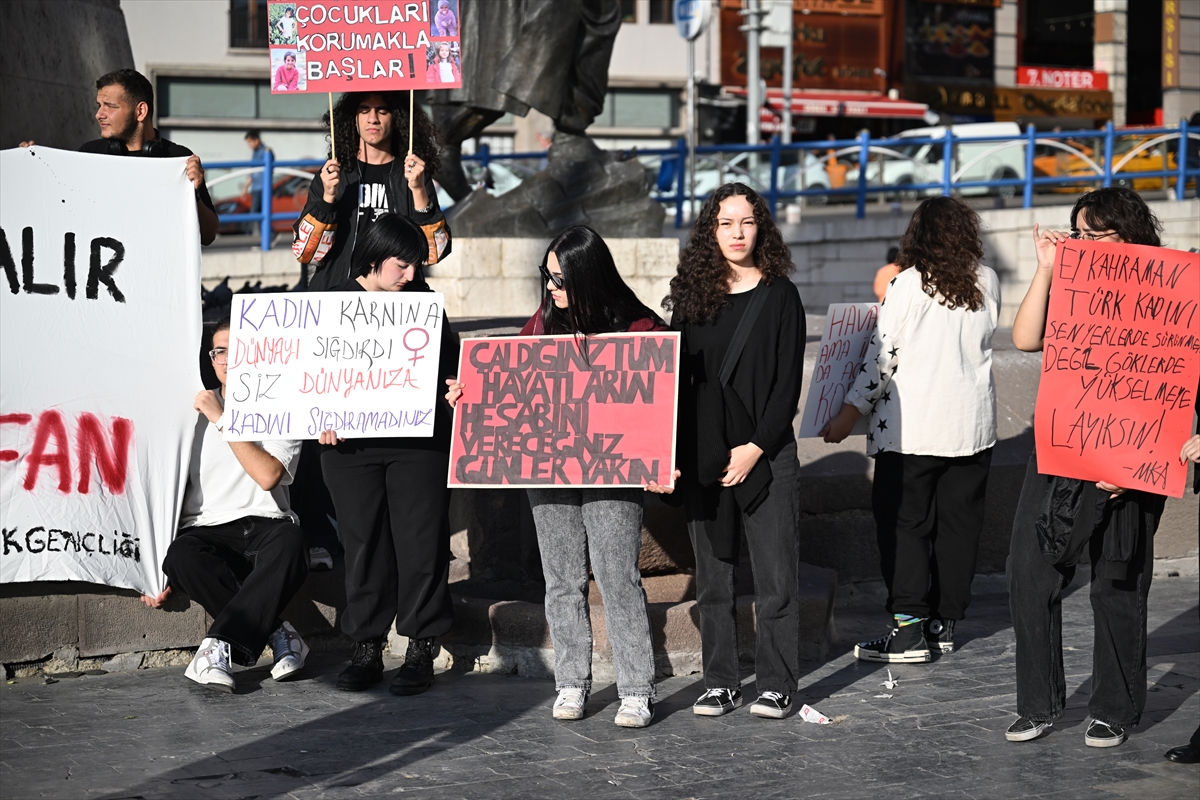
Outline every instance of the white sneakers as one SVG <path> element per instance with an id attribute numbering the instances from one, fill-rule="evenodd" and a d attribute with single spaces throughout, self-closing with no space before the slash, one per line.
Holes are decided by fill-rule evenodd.
<path id="1" fill-rule="evenodd" d="M 645 728 L 651 723 L 654 713 L 652 701 L 645 697 L 622 697 L 622 702 L 614 721 L 616 725 L 629 728 Z"/>
<path id="2" fill-rule="evenodd" d="M 233 692 L 235 684 L 230 665 L 230 647 L 228 643 L 208 636 L 202 642 L 196 654 L 185 670 L 185 676 L 199 684 L 227 692 Z"/>
<path id="3" fill-rule="evenodd" d="M 565 688 L 560 690 L 553 708 L 553 718 L 560 720 L 578 720 L 583 718 L 588 695 L 587 691 L 582 688 Z"/>
<path id="4" fill-rule="evenodd" d="M 230 643 L 211 637 L 206 637 L 185 671 L 185 677 L 201 685 L 227 692 L 234 691 L 235 682 L 231 669 Z M 302 669 L 310 649 L 290 623 L 286 621 L 268 637 L 275 661 L 270 675 L 276 682 L 289 679 Z"/>
<path id="5" fill-rule="evenodd" d="M 284 621 L 278 629 L 272 633 L 268 640 L 273 652 L 274 665 L 271 671 L 272 678 L 277 681 L 287 680 L 302 668 L 310 649 L 297 633 L 291 623 Z"/>

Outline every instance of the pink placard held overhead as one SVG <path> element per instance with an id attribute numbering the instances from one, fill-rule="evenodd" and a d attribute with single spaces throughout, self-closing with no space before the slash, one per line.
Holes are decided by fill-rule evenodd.
<path id="1" fill-rule="evenodd" d="M 1167 248 L 1075 240 L 1058 244 L 1045 333 L 1042 370 L 1035 415 L 1035 439 L 1040 473 L 1109 483 L 1117 486 L 1177 497 L 1183 495 L 1187 466 L 1179 461 L 1180 449 L 1192 432 L 1197 387 L 1200 382 L 1200 255 Z"/>
<path id="2" fill-rule="evenodd" d="M 614 333 L 586 338 L 584 346 L 572 336 L 521 337 L 463 339 L 458 376 L 465 388 L 456 409 L 451 445 L 449 485 L 457 487 L 588 486 L 643 486 L 650 481 L 672 486 L 679 368 L 679 333 Z"/>
<path id="3" fill-rule="evenodd" d="M 406 2 L 343 3 L 339 2 L 268 2 L 268 35 L 271 63 L 271 91 L 277 94 L 462 88 L 462 56 L 459 27 L 462 0 L 410 0 Z"/>

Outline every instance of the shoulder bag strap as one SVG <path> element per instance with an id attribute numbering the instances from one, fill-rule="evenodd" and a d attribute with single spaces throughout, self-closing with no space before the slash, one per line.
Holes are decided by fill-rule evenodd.
<path id="1" fill-rule="evenodd" d="M 721 365 L 719 376 L 720 386 L 728 384 L 753 327 L 761 311 L 767 296 L 766 288 L 762 282 L 751 291 L 754 293 L 736 329 L 728 347 Z"/>

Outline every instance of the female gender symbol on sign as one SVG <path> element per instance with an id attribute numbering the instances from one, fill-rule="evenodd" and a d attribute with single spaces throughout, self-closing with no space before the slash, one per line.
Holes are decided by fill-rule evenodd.
<path id="1" fill-rule="evenodd" d="M 428 345 L 430 337 L 428 331 L 422 328 L 410 328 L 402 337 L 402 345 L 413 354 L 410 358 L 411 363 L 415 366 L 418 360 L 422 359 L 426 356 L 418 355 L 419 351 L 423 349 Z M 414 348 L 408 342 L 409 335 L 415 332 L 424 335 L 424 341 L 418 346 Z"/>

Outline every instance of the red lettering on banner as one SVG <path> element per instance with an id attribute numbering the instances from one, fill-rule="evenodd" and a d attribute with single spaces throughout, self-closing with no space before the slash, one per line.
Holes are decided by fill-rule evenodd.
<path id="1" fill-rule="evenodd" d="M 1058 245 L 1043 350 L 1042 375 L 1034 420 L 1039 469 L 1042 473 L 1110 483 L 1119 487 L 1182 497 L 1187 469 L 1178 463 L 1179 450 L 1190 434 L 1200 375 L 1200 255 L 1164 248 L 1074 240 Z"/>
<path id="2" fill-rule="evenodd" d="M 678 333 L 645 333 L 590 337 L 582 344 L 570 336 L 464 340 L 458 374 L 465 387 L 455 413 L 449 482 L 453 486 L 607 485 L 640 486 L 652 481 L 668 486 L 672 482 L 679 347 Z"/>
<path id="3" fill-rule="evenodd" d="M 96 415 L 85 412 L 78 417 L 75 434 L 75 446 L 79 478 L 76 489 L 82 495 L 91 491 L 93 461 L 96 466 L 101 482 L 110 494 L 117 495 L 124 493 L 127 477 L 129 452 L 133 445 L 133 423 L 126 418 L 112 417 L 111 435 L 106 435 L 102 422 Z M 55 467 L 58 473 L 57 490 L 64 494 L 70 493 L 72 472 L 70 442 L 62 414 L 51 408 L 38 415 L 31 446 L 26 457 L 26 471 L 22 486 L 27 491 L 35 491 L 43 467 Z M 30 414 L 0 414 L 0 424 L 28 425 L 34 418 Z M 1 450 L 0 463 L 20 461 L 20 453 L 15 450 Z"/>

